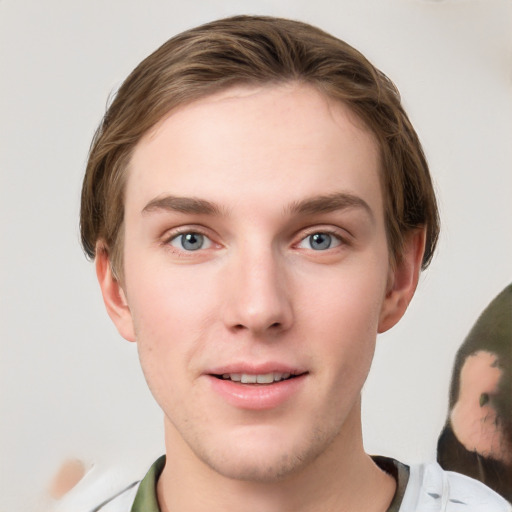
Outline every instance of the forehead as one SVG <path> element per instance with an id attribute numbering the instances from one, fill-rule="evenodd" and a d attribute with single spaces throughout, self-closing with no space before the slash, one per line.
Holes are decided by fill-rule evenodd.
<path id="1" fill-rule="evenodd" d="M 241 197 L 262 202 L 299 201 L 308 195 L 324 195 L 340 191 L 365 195 L 380 210 L 382 205 L 379 174 L 380 161 L 378 146 L 373 135 L 356 115 L 343 103 L 329 98 L 311 86 L 295 83 L 280 85 L 270 85 L 259 87 L 235 87 L 193 102 L 170 113 L 143 137 L 136 147 L 129 166 L 125 200 L 127 208 L 134 205 L 138 211 L 149 201 L 160 195 L 170 194 L 204 198 L 217 202 L 237 202 Z"/>

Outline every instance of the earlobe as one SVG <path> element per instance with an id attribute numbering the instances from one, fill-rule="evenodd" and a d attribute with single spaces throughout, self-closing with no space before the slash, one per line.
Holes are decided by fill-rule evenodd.
<path id="1" fill-rule="evenodd" d="M 98 243 L 96 250 L 96 255 L 95 262 L 97 278 L 100 286 L 104 302 L 107 312 L 122 337 L 129 341 L 135 341 L 135 335 L 131 313 L 125 293 L 119 281 L 115 278 L 113 274 L 107 249 L 102 244 Z"/>
<path id="2" fill-rule="evenodd" d="M 382 333 L 388 330 L 396 324 L 403 316 L 415 292 L 418 283 L 425 246 L 425 242 L 426 232 L 424 228 L 420 228 L 411 232 L 405 240 L 403 254 L 401 259 L 394 267 L 390 269 L 386 294 L 381 311 L 378 328 L 378 332 Z"/>

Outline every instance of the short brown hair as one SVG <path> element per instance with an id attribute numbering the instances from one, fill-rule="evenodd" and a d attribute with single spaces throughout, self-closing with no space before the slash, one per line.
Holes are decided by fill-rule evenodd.
<path id="1" fill-rule="evenodd" d="M 92 142 L 82 190 L 80 223 L 82 244 L 87 255 L 93 259 L 98 241 L 102 241 L 108 253 L 115 275 L 122 276 L 122 260 L 125 172 L 133 151 L 142 136 L 173 109 L 232 86 L 272 84 L 295 81 L 312 85 L 325 94 L 348 105 L 375 135 L 380 146 L 382 171 L 381 180 L 384 198 L 386 227 L 391 257 L 396 261 L 401 256 L 405 234 L 419 227 L 425 227 L 427 233 L 423 269 L 430 263 L 439 233 L 438 210 L 427 163 L 417 135 L 401 105 L 399 92 L 390 80 L 353 47 L 313 26 L 301 22 L 277 18 L 253 16 L 237 16 L 212 22 L 184 32 L 172 38 L 139 64 L 123 83 L 105 115 Z"/>

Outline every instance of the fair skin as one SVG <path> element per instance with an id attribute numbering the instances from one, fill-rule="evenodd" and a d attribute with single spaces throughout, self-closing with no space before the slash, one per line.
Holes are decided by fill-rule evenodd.
<path id="1" fill-rule="evenodd" d="M 349 109 L 303 84 L 277 86 L 234 88 L 186 105 L 165 118 L 138 143 L 129 166 L 125 200 L 124 272 L 121 284 L 113 278 L 106 251 L 98 250 L 97 272 L 107 309 L 122 336 L 137 343 L 142 366 L 150 389 L 165 414 L 167 464 L 157 485 L 161 511 L 179 510 L 310 511 L 385 511 L 395 491 L 394 479 L 380 470 L 364 452 L 360 425 L 360 393 L 372 360 L 377 333 L 389 329 L 401 318 L 415 290 L 425 241 L 422 229 L 408 236 L 400 265 L 391 266 L 384 222 L 378 147 L 372 135 Z"/>

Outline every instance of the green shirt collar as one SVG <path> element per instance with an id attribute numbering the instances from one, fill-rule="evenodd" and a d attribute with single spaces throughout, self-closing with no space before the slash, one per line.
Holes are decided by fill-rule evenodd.
<path id="1" fill-rule="evenodd" d="M 373 461 L 384 471 L 394 477 L 397 484 L 394 496 L 390 505 L 387 510 L 387 512 L 398 512 L 402 503 L 405 492 L 409 479 L 409 467 L 394 459 L 381 456 L 372 456 Z"/>
<path id="2" fill-rule="evenodd" d="M 131 512 L 160 512 L 160 510 L 157 499 L 157 493 L 156 488 L 158 479 L 164 468 L 166 460 L 165 454 L 157 459 L 141 482 L 134 500 L 131 510 Z"/>
<path id="3" fill-rule="evenodd" d="M 158 505 L 156 488 L 158 479 L 165 465 L 166 459 L 165 455 L 157 459 L 141 482 L 130 512 L 161 512 Z M 409 477 L 409 468 L 403 464 L 393 459 L 379 456 L 374 456 L 373 460 L 380 468 L 393 476 L 397 482 L 397 486 L 395 494 L 387 512 L 398 512 L 406 489 Z"/>

